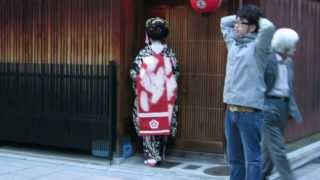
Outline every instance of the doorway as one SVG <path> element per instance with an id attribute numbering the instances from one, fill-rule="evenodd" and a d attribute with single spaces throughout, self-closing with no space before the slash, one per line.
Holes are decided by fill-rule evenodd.
<path id="1" fill-rule="evenodd" d="M 174 150 L 178 150 L 200 152 L 223 153 L 225 144 L 223 127 L 224 117 L 224 105 L 222 99 L 226 57 L 226 50 L 222 36 L 219 27 L 220 18 L 228 13 L 228 8 L 225 4 L 215 13 L 208 16 L 203 16 L 193 11 L 187 1 L 174 1 L 146 0 L 143 4 L 143 9 L 141 12 L 138 32 L 140 33 L 140 48 L 144 45 L 144 21 L 150 17 L 159 16 L 169 21 L 169 26 L 170 32 L 167 40 L 168 46 L 172 48 L 176 54 L 180 65 L 179 90 L 179 104 L 178 133 L 176 138 L 171 141 L 170 148 Z"/>

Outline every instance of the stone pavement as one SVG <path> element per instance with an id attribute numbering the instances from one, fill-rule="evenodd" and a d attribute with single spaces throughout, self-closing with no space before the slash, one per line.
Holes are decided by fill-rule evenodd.
<path id="1" fill-rule="evenodd" d="M 85 156 L 70 154 L 62 154 L 51 152 L 39 152 L 28 149 L 7 147 L 0 147 L 0 180 L 150 180 L 168 180 L 172 179 L 177 180 L 204 180 L 208 179 L 215 180 L 225 180 L 227 176 L 214 176 L 208 175 L 203 172 L 206 169 L 223 165 L 221 157 L 213 162 L 201 158 L 197 161 L 191 160 L 186 160 L 183 158 L 168 158 L 167 163 L 163 164 L 162 167 L 153 168 L 143 165 L 142 158 L 139 156 L 132 157 L 119 164 L 110 165 L 106 160 L 95 158 L 91 156 Z"/>
<path id="2" fill-rule="evenodd" d="M 312 144 L 306 145 L 296 150 L 289 153 L 288 152 L 288 157 L 291 163 L 291 165 L 297 178 L 297 180 L 320 180 L 320 172 L 315 172 L 320 169 L 315 168 L 319 166 L 316 166 L 318 165 L 313 163 L 320 157 L 320 141 L 318 141 L 313 143 Z M 273 180 L 279 180 L 279 177 L 277 173 L 276 173 L 272 175 L 270 179 Z M 309 175 L 314 177 L 312 178 L 305 178 L 309 176 Z M 305 172 L 303 173 L 301 175 L 301 172 Z"/>
<path id="3" fill-rule="evenodd" d="M 314 160 L 307 164 L 302 167 L 298 168 L 295 172 L 296 175 L 298 180 L 319 180 L 320 178 L 320 158 L 318 158 Z"/>
<path id="4" fill-rule="evenodd" d="M 166 163 L 157 168 L 144 167 L 141 156 L 135 156 L 128 159 L 121 163 L 111 165 L 105 160 L 86 155 L 64 154 L 54 152 L 40 151 L 29 149 L 0 146 L 0 180 L 150 180 L 207 180 L 227 180 L 228 176 L 224 176 L 224 161 L 222 156 L 213 158 L 199 155 L 191 158 L 177 157 L 169 157 Z M 299 180 L 316 180 L 320 179 L 320 145 L 319 141 L 289 153 L 289 158 L 293 164 L 291 165 L 296 168 L 295 172 Z M 212 172 L 214 167 L 218 168 L 216 176 L 206 174 L 205 170 Z M 271 179 L 278 179 L 277 174 L 274 174 Z"/>

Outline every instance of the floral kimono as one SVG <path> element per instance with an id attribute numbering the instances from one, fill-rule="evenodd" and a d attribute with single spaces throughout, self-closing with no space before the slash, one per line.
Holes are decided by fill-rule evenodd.
<path id="1" fill-rule="evenodd" d="M 177 129 L 177 113 L 178 107 L 176 103 L 177 95 L 177 87 L 178 67 L 175 55 L 169 47 L 165 46 L 163 50 L 158 54 L 153 51 L 150 46 L 147 46 L 141 50 L 134 60 L 132 68 L 130 71 L 130 75 L 133 83 L 133 88 L 135 92 L 135 97 L 133 111 L 133 122 L 138 135 L 143 137 L 143 141 L 144 159 L 152 159 L 159 161 L 163 159 L 165 151 L 168 135 L 175 136 Z M 145 124 L 150 124 L 151 128 L 149 129 L 145 129 Z M 151 72 L 151 75 L 146 76 L 147 72 Z"/>

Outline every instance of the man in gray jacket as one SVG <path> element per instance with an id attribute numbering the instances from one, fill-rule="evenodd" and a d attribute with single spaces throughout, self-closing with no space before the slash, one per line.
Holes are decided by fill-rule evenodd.
<path id="1" fill-rule="evenodd" d="M 271 47 L 274 53 L 269 56 L 268 62 L 265 73 L 265 80 L 267 89 L 266 94 L 264 117 L 262 145 L 263 161 L 262 178 L 260 179 L 265 180 L 270 175 L 274 165 L 282 180 L 293 180 L 294 178 L 293 173 L 290 167 L 290 164 L 286 156 L 286 150 L 284 140 L 284 131 L 286 127 L 289 116 L 298 122 L 302 122 L 302 117 L 295 101 L 293 90 L 293 62 L 291 58 L 294 54 L 296 45 L 299 39 L 298 35 L 294 30 L 286 28 L 282 28 L 277 30 L 272 39 Z"/>
<path id="2" fill-rule="evenodd" d="M 262 14 L 259 8 L 253 5 L 247 5 L 242 7 L 238 10 L 236 15 L 221 18 L 221 29 L 228 51 L 228 56 L 226 68 L 226 72 L 223 97 L 224 101 L 227 105 L 225 120 L 225 132 L 227 144 L 227 153 L 230 166 L 230 180 L 259 180 L 261 173 L 261 150 L 260 146 L 261 136 L 261 129 L 263 118 L 263 111 L 266 87 L 264 81 L 264 72 L 267 58 L 270 53 L 270 44 L 275 28 L 269 20 L 262 18 Z"/>

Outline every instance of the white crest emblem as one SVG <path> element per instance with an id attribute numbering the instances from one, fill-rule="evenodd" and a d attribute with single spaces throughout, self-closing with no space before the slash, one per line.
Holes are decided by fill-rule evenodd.
<path id="1" fill-rule="evenodd" d="M 152 130 L 153 129 L 157 129 L 159 126 L 159 122 L 157 120 L 153 119 L 149 122 L 149 125 Z"/>
<path id="2" fill-rule="evenodd" d="M 201 9 L 205 9 L 207 6 L 207 4 L 205 0 L 197 0 L 196 5 L 197 7 Z"/>

